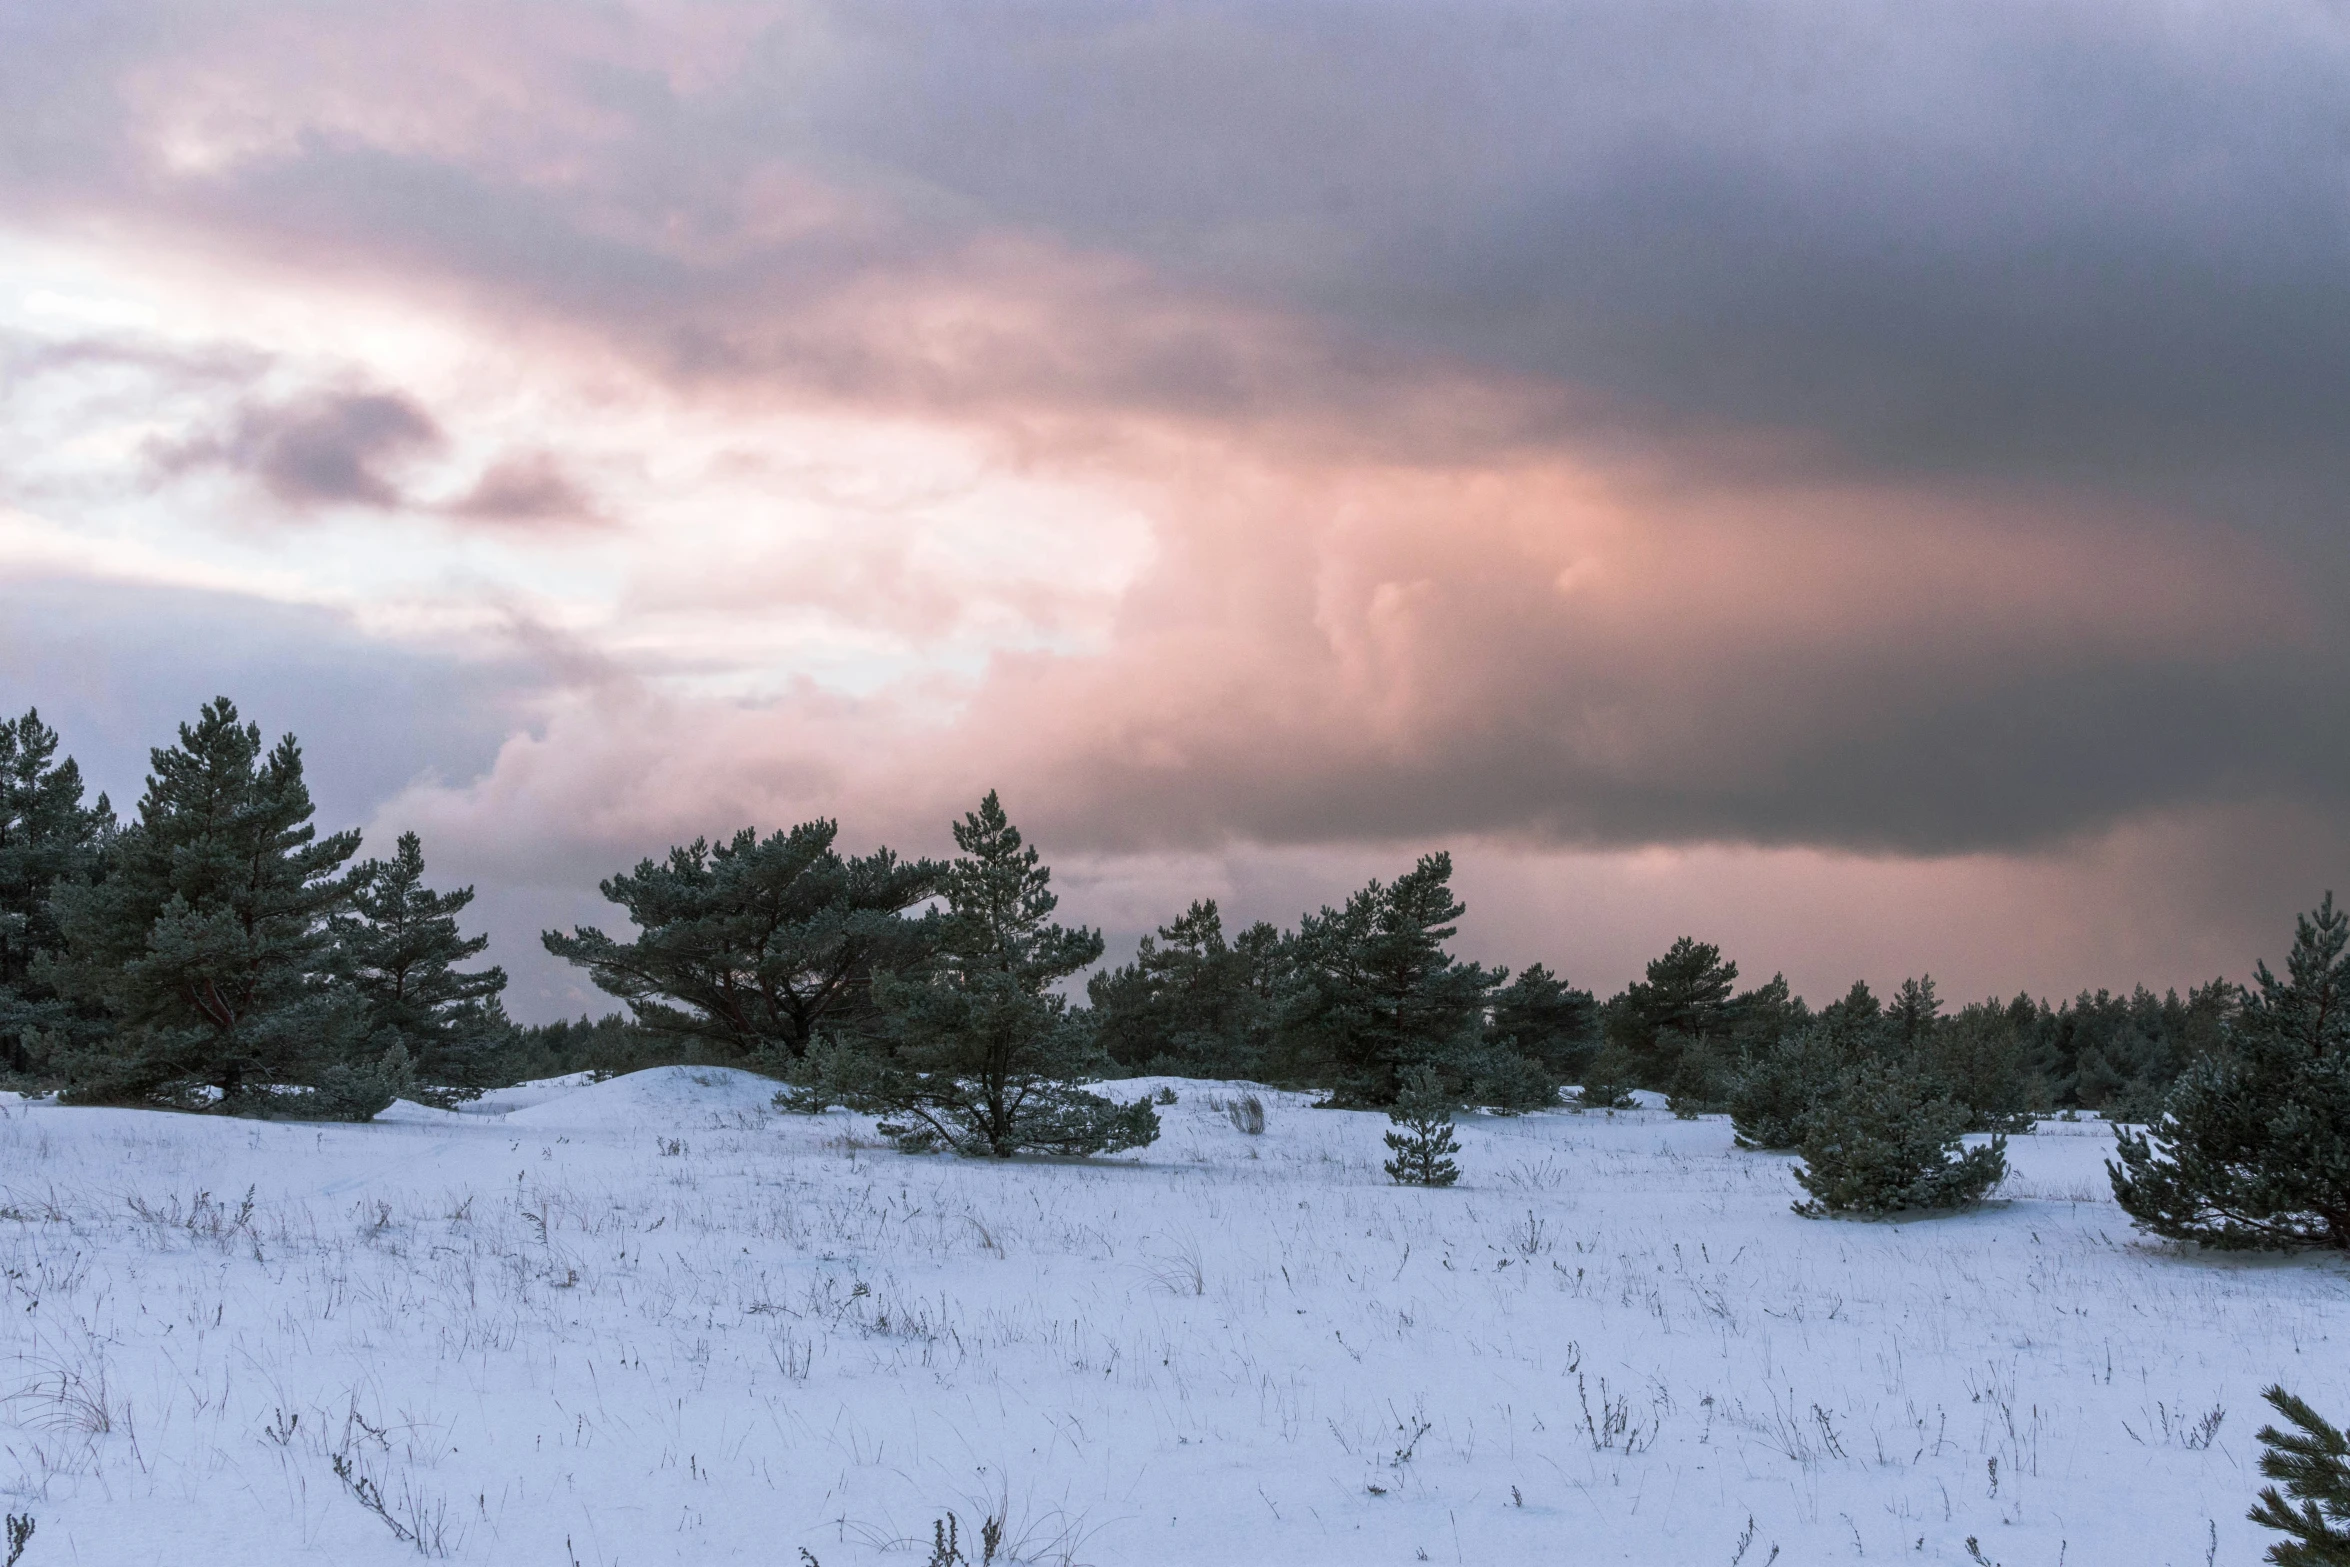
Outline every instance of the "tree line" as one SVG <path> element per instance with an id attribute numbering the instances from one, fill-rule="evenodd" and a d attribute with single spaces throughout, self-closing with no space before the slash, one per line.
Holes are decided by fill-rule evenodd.
<path id="1" fill-rule="evenodd" d="M 271 748 L 223 697 L 157 751 L 135 821 L 119 824 L 104 796 L 88 804 L 79 770 L 36 711 L 0 724 L 0 1067 L 21 1078 L 70 1083 L 77 1096 L 138 1100 L 204 1090 L 220 1101 L 345 1073 L 405 1070 L 422 1091 L 462 1096 L 522 1070 L 692 1060 L 789 1076 L 819 1045 L 871 1048 L 897 1026 L 876 976 L 908 975 L 952 958 L 956 881 L 1018 835 L 991 802 L 961 861 L 841 853 L 833 820 L 676 847 L 600 884 L 634 929 L 621 939 L 593 927 L 545 934 L 544 944 L 629 1008 L 626 1015 L 518 1030 L 501 1010 L 502 971 L 461 969 L 487 945 L 457 928 L 472 891 L 432 892 L 415 834 L 402 835 L 389 859 L 358 861 L 357 833 L 318 834 L 293 737 Z M 1142 941 L 1131 962 L 1093 974 L 1072 1017 L 1108 1072 L 1240 1079 L 1325 1090 L 1334 1105 L 1384 1109 L 1423 1068 L 1463 1102 L 1509 1111 L 1555 1104 L 1565 1088 L 1596 1104 L 1652 1088 L 1690 1111 L 1729 1109 L 1737 1086 L 1790 1035 L 1816 1030 L 1927 1045 L 1972 1103 L 2006 1112 L 2082 1109 L 2141 1116 L 2216 1038 L 2234 990 L 2219 980 L 2186 996 L 2085 994 L 2055 1007 L 2025 996 L 1944 1010 L 1930 977 L 1910 981 L 1883 1004 L 1863 984 L 1816 1014 L 1777 977 L 1749 990 L 1717 947 L 1684 937 L 1605 1003 L 1537 962 L 1516 973 L 1463 960 L 1449 950 L 1463 911 L 1441 852 L 1282 929 L 1263 921 L 1228 935 L 1217 903 L 1204 899 Z M 1053 937 L 1047 989 L 1099 961 L 1098 932 Z"/>
<path id="2" fill-rule="evenodd" d="M 831 819 L 674 847 L 600 883 L 632 929 L 548 931 L 543 944 L 626 1005 L 628 1014 L 524 1029 L 504 1015 L 502 970 L 465 967 L 487 944 L 459 929 L 472 890 L 433 891 L 413 833 L 387 859 L 360 859 L 358 833 L 318 834 L 294 738 L 271 745 L 222 697 L 157 751 L 134 819 L 119 823 L 34 711 L 0 724 L 0 1074 L 76 1101 L 366 1119 L 401 1095 L 444 1105 L 533 1075 L 689 1061 L 742 1067 L 781 1079 L 787 1105 L 863 1107 L 906 1149 L 1088 1153 L 1148 1143 L 1156 1115 L 1087 1086 L 1134 1075 L 1237 1079 L 1317 1091 L 1329 1106 L 1386 1110 L 1429 1132 L 1406 1165 L 1435 1171 L 1445 1150 L 1434 1121 L 1465 1105 L 1510 1115 L 1559 1106 L 1607 1111 L 1650 1089 L 1682 1115 L 1726 1113 L 1744 1145 L 1801 1151 L 1816 1212 L 1885 1212 L 1973 1201 L 1999 1177 L 1998 1138 L 2045 1114 L 2091 1112 L 2152 1127 L 2120 1143 L 2116 1192 L 2150 1229 L 2237 1244 L 2350 1243 L 2350 1006 L 2341 1005 L 2350 920 L 2330 903 L 2303 920 L 2285 980 L 2260 967 L 2250 991 L 2218 979 L 2189 991 L 1945 1003 L 1928 975 L 1879 997 L 1863 982 L 1815 1010 L 1779 976 L 1749 987 L 1717 946 L 1682 937 L 1605 1002 L 1539 962 L 1514 973 L 1452 952 L 1463 911 L 1443 852 L 1282 928 L 1262 921 L 1232 933 L 1208 899 L 1143 939 L 1131 962 L 1098 971 L 1100 932 L 1057 923 L 1049 871 L 992 794 L 955 826 L 951 860 L 843 853 Z"/>

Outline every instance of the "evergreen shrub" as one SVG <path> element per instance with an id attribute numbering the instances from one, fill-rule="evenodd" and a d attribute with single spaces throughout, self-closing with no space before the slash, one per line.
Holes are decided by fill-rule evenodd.
<path id="1" fill-rule="evenodd" d="M 1850 1069 L 1838 1091 L 1804 1116 L 1798 1147 L 1804 1161 L 1794 1174 L 1811 1198 L 1794 1206 L 1805 1217 L 1848 1215 L 1867 1217 L 1962 1208 L 1979 1202 L 2006 1176 L 2005 1136 L 1994 1135 L 1988 1144 L 1968 1149 L 1961 1144 L 1970 1113 L 1931 1078 L 1900 1062 L 1866 1061 Z"/>
<path id="2" fill-rule="evenodd" d="M 2140 1132 L 2117 1127 L 2117 1160 L 2107 1165 L 2117 1200 L 2139 1226 L 2159 1235 L 2226 1248 L 2350 1250 L 2350 955 L 2350 911 L 2336 910 L 2330 892 L 2317 910 L 2301 918 L 2283 979 L 2258 964 L 2255 991 L 2247 995 L 2221 1047 L 2200 1057 L 2176 1082 L 2155 1124 Z"/>
<path id="3" fill-rule="evenodd" d="M 1633 1063 L 1628 1052 L 1611 1040 L 1595 1053 L 1586 1069 L 1576 1108 L 1610 1110 L 1628 1108 L 1635 1104 L 1632 1094 Z"/>
<path id="4" fill-rule="evenodd" d="M 1752 1049 L 1731 1083 L 1728 1102 L 1735 1140 L 1743 1147 L 1773 1150 L 1793 1149 L 1801 1141 L 1806 1118 L 1823 1102 L 1838 1093 L 1854 1057 L 1829 1024 L 1822 1023 L 1801 1028 Z"/>

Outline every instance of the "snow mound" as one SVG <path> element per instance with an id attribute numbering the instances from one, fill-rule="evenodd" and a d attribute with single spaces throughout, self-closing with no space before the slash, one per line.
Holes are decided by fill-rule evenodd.
<path id="1" fill-rule="evenodd" d="M 465 1117 L 456 1112 L 404 1099 L 396 1099 L 373 1119 L 378 1122 L 442 1125 L 463 1123 Z"/>
<path id="2" fill-rule="evenodd" d="M 487 1091 L 458 1107 L 458 1114 L 503 1117 L 511 1112 L 536 1106 L 570 1094 L 590 1084 L 592 1075 L 584 1071 L 545 1079 L 535 1080 Z"/>
<path id="3" fill-rule="evenodd" d="M 507 1125 L 573 1128 L 625 1128 L 716 1114 L 768 1112 L 780 1085 L 772 1079 L 737 1069 L 702 1066 L 670 1066 L 653 1068 L 586 1085 L 546 1101 L 515 1110 L 504 1118 Z"/>

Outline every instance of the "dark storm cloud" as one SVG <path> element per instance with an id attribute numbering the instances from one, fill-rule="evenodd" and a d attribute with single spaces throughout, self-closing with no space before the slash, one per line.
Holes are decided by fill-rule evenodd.
<path id="1" fill-rule="evenodd" d="M 2345 23 L 2312 7 L 1731 5 L 876 5 L 781 9 L 690 88 L 607 33 L 567 40 L 550 10 L 436 12 L 436 46 L 478 49 L 532 92 L 592 118 L 593 164 L 547 179 L 528 154 L 369 132 L 363 114 L 311 129 L 214 177 L 159 182 L 151 156 L 94 107 L 124 94 L 132 38 L 159 49 L 189 32 L 188 12 L 124 12 L 104 29 L 15 12 L 19 53 L 52 61 L 10 134 L 20 192 L 59 204 L 128 203 L 394 265 L 415 261 L 655 343 L 684 365 L 772 374 L 824 356 L 822 344 L 761 312 L 825 297 L 881 268 L 949 263 L 973 236 L 1009 228 L 1146 265 L 1201 294 L 1309 317 L 1355 349 L 1324 367 L 1323 396 L 1344 397 L 1349 370 L 1394 371 L 1376 350 L 1463 362 L 1601 391 L 1648 420 L 1717 418 L 1828 434 L 1847 460 L 1931 472 L 1954 466 L 2124 482 L 2190 470 L 2310 465 L 2332 479 L 2350 399 L 2350 130 L 2334 110 L 2350 77 Z M 1128 395 L 1235 401 L 1252 389 L 1200 340 L 1189 357 L 1142 340 Z M 782 164 L 871 199 L 860 221 L 775 225 L 757 175 Z M 361 7 L 347 24 L 362 39 L 383 19 Z M 1101 365 L 1069 365 L 1091 391 Z"/>
<path id="2" fill-rule="evenodd" d="M 406 393 L 369 387 L 315 386 L 293 393 L 263 391 L 263 384 L 286 371 L 269 356 L 222 344 L 188 346 L 128 332 L 46 339 L 0 330 L 0 403 L 21 417 L 57 417 L 61 407 L 86 424 L 116 423 L 150 430 L 141 445 L 157 477 L 170 478 L 205 469 L 227 469 L 246 475 L 291 509 L 340 504 L 392 509 L 405 499 L 393 473 L 404 461 L 436 452 L 445 436 L 432 415 Z M 0 488 L 14 488 L 19 475 L 7 474 Z"/>
<path id="3" fill-rule="evenodd" d="M 1276 474 L 1261 505 L 1167 472 L 1141 471 L 1164 551 L 1101 659 L 1002 663 L 974 709 L 1055 737 L 1055 810 L 1090 841 L 1337 838 L 1474 829 L 1615 844 L 1702 837 L 1924 851 L 2044 843 L 2154 810 L 2280 796 L 2334 805 L 2349 774 L 2350 581 L 2339 539 L 2350 442 L 2350 23 L 2320 7 L 1861 5 L 882 4 L 788 7 L 713 43 L 684 24 L 560 6 L 351 7 L 301 33 L 283 8 L 3 11 L 0 195 L 46 221 L 140 224 L 290 267 L 350 272 L 614 344 L 696 393 L 824 395 L 1012 424 L 1049 457 L 1052 420 L 1184 424 L 1192 471 L 1307 469 L 1350 451 L 1356 476 Z M 1649 464 L 1655 518 L 1687 509 L 1675 485 L 1736 489 L 1679 558 L 1613 558 L 1581 596 L 1552 591 L 1579 548 L 1524 540 L 1566 503 L 1531 487 L 1533 519 L 1456 496 L 1546 461 Z M 435 439 L 420 410 L 364 401 L 272 406 L 217 447 L 287 498 L 389 503 L 398 459 Z M 458 510 L 547 517 L 570 509 L 563 475 L 500 468 Z M 1807 533 L 1801 484 L 1857 494 L 1831 536 Z M 1719 555 L 1747 564 L 1693 600 L 1676 582 Z M 1441 476 L 1417 500 L 1377 462 Z M 1348 531 L 1348 507 L 1381 510 L 1381 539 Z"/>
<path id="4" fill-rule="evenodd" d="M 1825 430 L 1873 461 L 2111 475 L 2121 466 L 2284 452 L 2331 461 L 2350 402 L 2350 224 L 2344 208 L 2350 23 L 2313 7 L 1721 5 L 1028 7 L 858 6 L 842 24 L 854 64 L 821 80 L 807 115 L 820 141 L 918 175 L 980 210 L 1158 261 L 1181 276 L 1295 305 L 1382 340 L 1610 390 L 1651 409 Z"/>
<path id="5" fill-rule="evenodd" d="M 282 502 L 300 508 L 339 504 L 389 508 L 401 503 L 401 492 L 386 470 L 403 459 L 430 452 L 442 444 L 442 433 L 429 414 L 405 395 L 373 391 L 313 392 L 287 402 L 257 402 L 242 408 L 226 438 L 171 453 L 169 466 L 190 466 L 213 463 L 248 472 Z"/>
<path id="6" fill-rule="evenodd" d="M 2248 573 L 2185 531 L 2000 528 L 1915 514 L 1914 496 L 1745 495 L 1726 522 L 1644 513 L 1645 548 L 1567 524 L 1580 498 L 1534 477 L 1424 487 L 1391 475 L 1343 493 L 1277 495 L 1161 569 L 1160 602 L 1137 606 L 1110 654 L 1009 669 L 970 729 L 1017 738 L 982 775 L 1018 777 L 1060 830 L 1089 846 L 1213 844 L 1227 837 L 1326 843 L 1471 831 L 1571 844 L 1736 841 L 1932 854 L 2044 846 L 2151 812 L 2199 803 L 2289 799 L 2350 806 L 2350 712 L 2330 609 L 2277 568 Z"/>

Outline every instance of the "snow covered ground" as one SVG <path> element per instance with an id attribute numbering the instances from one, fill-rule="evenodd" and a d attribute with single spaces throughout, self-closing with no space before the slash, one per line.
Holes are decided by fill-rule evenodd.
<path id="1" fill-rule="evenodd" d="M 1893 1225 L 1800 1220 L 1787 1158 L 1736 1150 L 1724 1121 L 1678 1122 L 1660 1112 L 1463 1120 L 1463 1184 L 1448 1191 L 1394 1189 L 1380 1172 L 1382 1120 L 1268 1093 L 1265 1134 L 1247 1137 L 1209 1105 L 1218 1086 L 1180 1082 L 1158 1146 L 1114 1161 L 977 1164 L 888 1153 L 860 1117 L 773 1115 L 770 1083 L 738 1073 L 672 1067 L 599 1084 L 534 1085 L 457 1116 L 405 1106 L 379 1125 L 323 1127 L 13 1104 L 0 1121 L 0 1503 L 38 1521 L 22 1565 L 450 1561 L 615 1567 L 677 1562 L 922 1563 L 948 1510 L 975 1565 L 983 1518 L 1004 1520 L 998 1562 L 1371 1564 L 1969 1562 L 2022 1566 L 2250 1563 L 2267 1537 L 2248 1523 L 2262 1385 L 2280 1379 L 2337 1417 L 2350 1415 L 2350 1271 L 2331 1261 L 2190 1258 L 2135 1238 L 2105 1192 L 2103 1127 L 2054 1123 L 2010 1145 L 2016 1173 L 1994 1207 L 1959 1218 Z"/>

